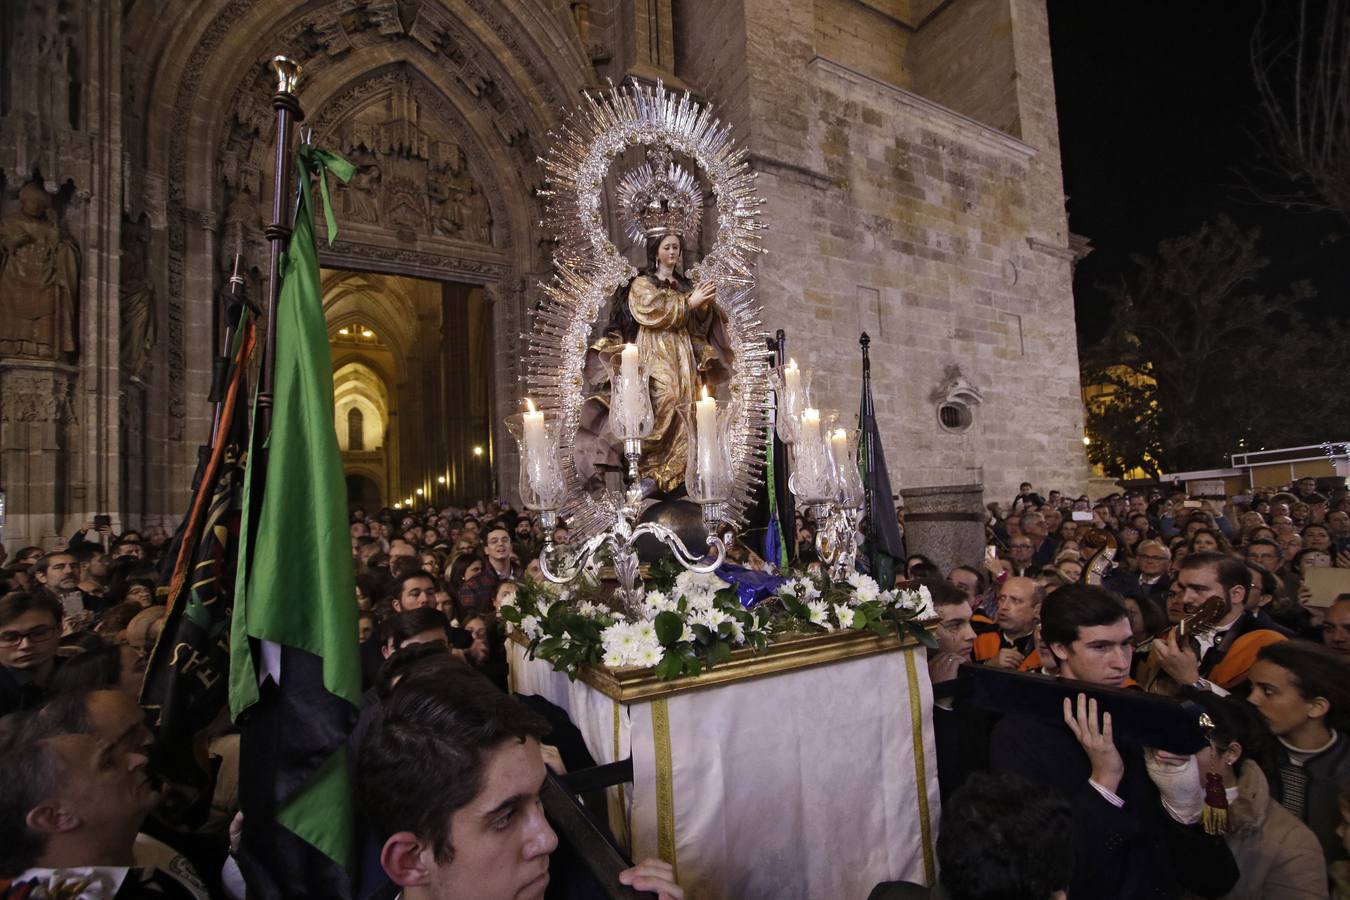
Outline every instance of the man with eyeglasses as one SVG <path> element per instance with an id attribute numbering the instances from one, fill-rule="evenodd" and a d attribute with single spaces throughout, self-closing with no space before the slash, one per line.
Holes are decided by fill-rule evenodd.
<path id="1" fill-rule="evenodd" d="M 36 707 L 45 699 L 46 688 L 58 663 L 57 652 L 61 630 L 62 609 L 56 601 L 42 593 L 11 592 L 0 599 L 0 715 Z"/>
<path id="2" fill-rule="evenodd" d="M 1259 566 L 1265 570 L 1273 573 L 1280 569 L 1283 563 L 1283 555 L 1280 545 L 1272 540 L 1261 538 L 1250 541 L 1245 550 L 1245 561 L 1250 565 Z"/>

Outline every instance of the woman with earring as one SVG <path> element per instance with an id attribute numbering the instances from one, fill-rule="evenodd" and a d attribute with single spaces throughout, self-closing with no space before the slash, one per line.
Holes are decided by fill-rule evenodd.
<path id="1" fill-rule="evenodd" d="M 1272 797 L 1271 784 L 1280 785 L 1274 735 L 1252 704 L 1239 698 L 1186 688 L 1180 698 L 1200 704 L 1213 724 L 1209 731 L 1209 745 L 1195 755 L 1204 803 L 1202 822 L 1209 833 L 1222 833 L 1240 871 L 1239 881 L 1225 897 L 1231 900 L 1311 900 L 1328 897 L 1327 870 L 1321 845 L 1312 831 Z"/>

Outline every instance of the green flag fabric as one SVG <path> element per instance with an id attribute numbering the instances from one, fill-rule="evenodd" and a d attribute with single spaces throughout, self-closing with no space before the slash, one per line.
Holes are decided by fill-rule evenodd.
<path id="1" fill-rule="evenodd" d="M 252 723 L 285 732 L 265 739 L 281 741 L 311 735 L 304 752 L 293 755 L 305 772 L 283 761 L 266 769 L 274 794 L 267 803 L 279 823 L 345 868 L 352 854 L 353 811 L 344 739 L 360 700 L 360 666 L 344 476 L 334 425 L 331 357 L 322 301 L 311 178 L 319 178 L 330 244 L 337 230 L 328 202 L 326 173 L 347 182 L 355 168 L 339 157 L 304 145 L 299 152 L 300 197 L 289 247 L 282 260 L 282 283 L 276 312 L 274 402 L 270 435 L 258 435 L 256 407 L 253 451 L 248 454 L 231 634 L 229 707 L 247 742 Z M 252 715 L 264 696 L 259 679 L 271 674 L 285 715 Z M 309 696 L 308 703 L 286 708 L 284 697 Z M 245 808 L 245 826 L 270 827 L 270 823 L 253 823 Z M 253 734 L 255 745 L 264 750 L 264 735 Z M 312 664 L 291 664 L 291 660 L 310 659 Z"/>

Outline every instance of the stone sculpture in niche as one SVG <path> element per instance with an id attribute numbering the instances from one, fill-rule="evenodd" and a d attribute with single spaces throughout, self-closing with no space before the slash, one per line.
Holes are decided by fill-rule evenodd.
<path id="1" fill-rule="evenodd" d="M 144 373 L 150 351 L 156 339 L 155 304 L 155 289 L 150 275 L 149 254 L 151 232 L 146 215 L 141 215 L 137 220 L 124 222 L 122 233 L 120 304 L 120 345 L 122 369 L 128 376 L 139 377 Z"/>
<path id="2" fill-rule="evenodd" d="M 52 212 L 53 202 L 38 177 L 26 183 L 18 192 L 18 208 L 0 219 L 0 355 L 59 360 L 76 351 L 73 319 L 78 297 L 80 266 L 80 253 L 73 239 L 62 231 Z"/>

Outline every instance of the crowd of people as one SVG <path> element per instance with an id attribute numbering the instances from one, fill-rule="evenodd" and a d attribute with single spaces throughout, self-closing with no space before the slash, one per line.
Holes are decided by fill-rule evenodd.
<path id="1" fill-rule="evenodd" d="M 1126 492 L 1093 502 L 1023 485 L 1009 506 L 989 505 L 986 554 L 944 572 L 925 555 L 910 555 L 896 577 L 928 586 L 938 615 L 929 662 L 943 810 L 937 847 L 943 897 L 1133 897 L 1350 898 L 1350 722 L 1350 594 L 1324 599 L 1307 584 L 1312 567 L 1350 568 L 1350 502 L 1343 488 L 1323 495 L 1310 478 L 1282 491 L 1201 502 L 1169 489 Z M 601 896 L 541 811 L 546 776 L 596 764 L 566 713 L 539 698 L 509 695 L 505 628 L 496 612 L 523 579 L 537 578 L 545 535 L 536 517 L 484 501 L 467 508 L 352 511 L 350 526 L 364 698 L 350 739 L 362 829 L 353 898 Z M 170 536 L 161 528 L 113 534 L 107 524 L 90 523 L 58 550 L 24 547 L 0 563 L 0 897 L 243 897 L 246 885 L 230 854 L 239 834 L 237 742 L 225 717 L 203 748 L 216 778 L 208 812 L 188 823 L 163 772 L 138 699 L 146 661 L 163 624 Z M 1206 714 L 1208 746 L 1186 756 L 1146 746 L 1100 711 L 1092 688 L 1065 700 L 1061 722 L 1019 711 L 979 708 L 957 688 L 971 667 L 1038 673 L 1109 691 L 1148 692 L 1181 698 Z M 670 866 L 645 859 L 621 875 L 624 883 L 669 900 L 684 896 Z M 797 518 L 798 561 L 813 563 L 813 522 Z M 929 896 L 926 887 L 878 885 L 874 898 Z M 561 525 L 548 536 L 556 546 L 569 542 Z M 741 562 L 763 564 L 743 547 Z"/>

